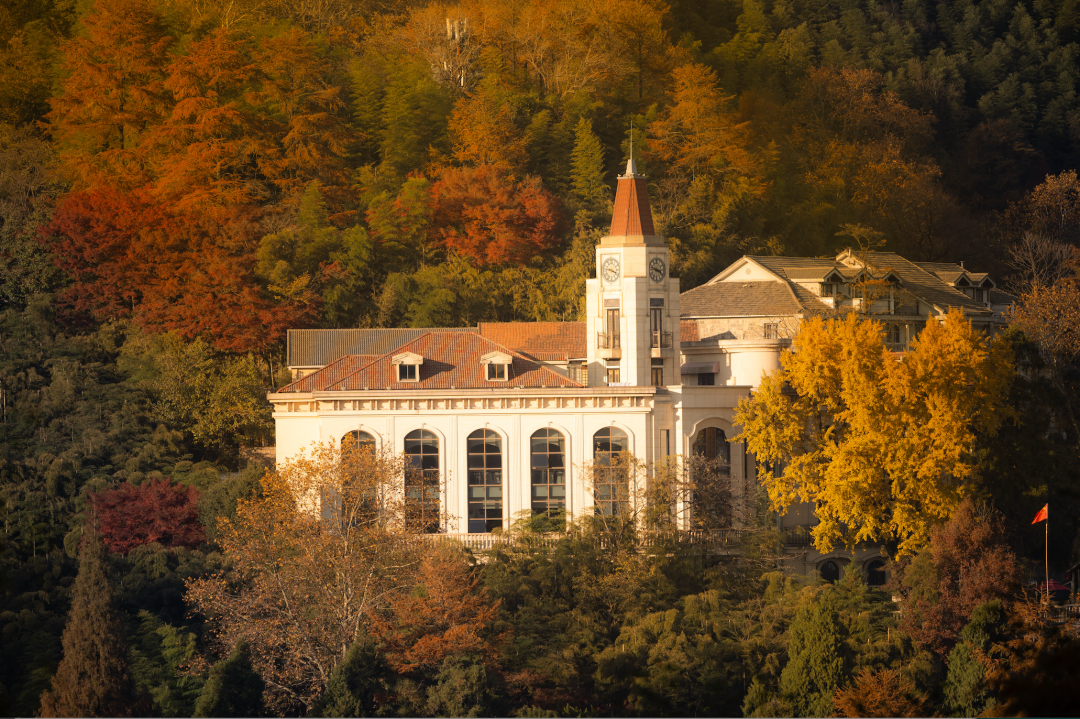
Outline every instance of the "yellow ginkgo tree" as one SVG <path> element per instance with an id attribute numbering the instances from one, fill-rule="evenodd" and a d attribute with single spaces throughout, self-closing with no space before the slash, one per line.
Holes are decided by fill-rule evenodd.
<path id="1" fill-rule="evenodd" d="M 796 502 L 813 502 L 820 523 L 813 530 L 814 545 L 822 551 L 869 541 L 894 543 L 902 554 L 914 553 L 928 541 L 930 526 L 947 518 L 963 496 L 977 492 L 979 466 L 975 453 L 980 441 L 994 436 L 1010 410 L 1006 401 L 1014 370 L 1011 350 L 1003 340 L 989 338 L 973 329 L 961 311 L 951 311 L 941 323 L 931 320 L 904 355 L 888 352 L 882 344 L 883 325 L 853 313 L 844 318 L 807 320 L 781 360 L 782 369 L 764 378 L 758 391 L 739 405 L 736 420 L 748 450 L 777 471 L 761 474 L 773 508 L 781 512 Z"/>

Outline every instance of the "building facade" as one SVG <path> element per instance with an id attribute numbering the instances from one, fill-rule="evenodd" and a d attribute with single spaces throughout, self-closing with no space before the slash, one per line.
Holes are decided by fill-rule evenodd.
<path id="1" fill-rule="evenodd" d="M 677 455 L 703 454 L 727 460 L 734 495 L 746 490 L 758 476 L 755 462 L 733 438 L 735 408 L 779 363 L 780 355 L 805 317 L 859 308 L 887 322 L 887 340 L 899 350 L 922 326 L 958 306 L 991 331 L 1001 323 L 1005 300 L 989 278 L 953 265 L 919 265 L 887 253 L 843 253 L 835 258 L 744 257 L 706 284 L 684 294 L 670 272 L 670 251 L 653 226 L 645 182 L 631 160 L 618 182 L 611 232 L 596 247 L 595 279 L 586 281 L 586 320 L 561 323 L 481 323 L 476 329 L 306 330 L 289 332 L 289 363 L 295 381 L 267 396 L 274 407 L 279 463 L 314 443 L 350 438 L 405 455 L 430 485 L 422 494 L 438 504 L 442 521 L 430 530 L 452 534 L 480 534 L 506 527 L 521 513 L 565 511 L 570 517 L 611 509 L 586 486 L 584 467 L 602 454 L 625 450 L 649 464 Z M 812 507 L 797 506 L 780 521 L 787 534 L 791 568 L 800 573 L 817 570 L 829 577 L 853 561 L 874 578 L 881 558 L 877 547 L 820 555 L 809 546 L 808 527 L 815 523 Z"/>

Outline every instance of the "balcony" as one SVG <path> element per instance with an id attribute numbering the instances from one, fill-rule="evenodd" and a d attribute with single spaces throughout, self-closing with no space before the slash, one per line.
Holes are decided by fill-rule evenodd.
<path id="1" fill-rule="evenodd" d="M 891 352 L 902 353 L 906 352 L 908 349 L 907 342 L 885 342 L 884 345 L 887 350 Z"/>
<path id="2" fill-rule="evenodd" d="M 668 349 L 672 347 L 672 342 L 673 340 L 671 332 L 661 332 L 653 331 L 651 334 L 651 347 L 653 348 Z"/>
<path id="3" fill-rule="evenodd" d="M 597 332 L 597 349 L 612 350 L 616 350 L 620 349 L 620 334 L 617 332 Z"/>

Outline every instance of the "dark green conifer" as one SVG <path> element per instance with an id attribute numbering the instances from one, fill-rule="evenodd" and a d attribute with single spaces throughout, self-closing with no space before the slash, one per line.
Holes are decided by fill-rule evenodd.
<path id="1" fill-rule="evenodd" d="M 211 668 L 209 676 L 193 712 L 193 717 L 255 717 L 262 716 L 264 712 L 263 692 L 265 687 L 264 681 L 253 668 L 247 643 L 241 640 L 233 649 L 229 657 L 217 663 Z"/>
<path id="2" fill-rule="evenodd" d="M 80 554 L 80 565 L 73 592 L 73 601 L 62 638 L 63 656 L 50 688 L 42 694 L 39 715 L 43 717 L 125 717 L 139 711 L 128 661 L 128 648 L 107 575 L 104 550 L 95 525 L 92 521 L 88 527 Z"/>
<path id="3" fill-rule="evenodd" d="M 603 147 L 593 131 L 591 122 L 583 117 L 579 121 L 575 130 L 575 143 L 572 155 L 572 195 L 576 208 L 587 213 L 591 219 L 611 212 L 611 192 L 604 180 L 604 158 Z"/>
<path id="4" fill-rule="evenodd" d="M 375 716 L 380 706 L 375 696 L 387 693 L 385 678 L 389 671 L 385 662 L 375 649 L 371 640 L 366 638 L 352 644 L 344 660 L 334 670 L 323 694 L 315 704 L 310 714 L 319 717 L 350 717 Z"/>
<path id="5" fill-rule="evenodd" d="M 782 696 L 790 702 L 795 716 L 831 716 L 833 712 L 833 695 L 845 678 L 842 638 L 843 629 L 838 619 L 836 591 L 827 588 L 813 603 L 800 608 L 790 628 L 789 661 L 781 675 L 780 688 Z"/>

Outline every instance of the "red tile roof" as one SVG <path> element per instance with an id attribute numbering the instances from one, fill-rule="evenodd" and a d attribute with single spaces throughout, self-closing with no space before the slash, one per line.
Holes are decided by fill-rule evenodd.
<path id="1" fill-rule="evenodd" d="M 278 392 L 304 392 L 319 391 L 378 359 L 379 355 L 346 355 L 326 366 L 281 388 Z"/>
<path id="2" fill-rule="evenodd" d="M 400 390 L 528 388 L 555 387 L 579 388 L 583 386 L 539 364 L 535 361 L 475 333 L 429 333 L 409 342 L 344 376 L 335 370 L 333 382 L 320 377 L 340 364 L 335 363 L 303 379 L 311 380 L 308 386 L 327 391 L 343 391 L 367 389 L 378 390 L 391 389 Z M 480 357 L 496 351 L 511 355 L 512 363 L 509 380 L 505 381 L 487 381 L 486 366 L 480 364 Z M 408 352 L 419 354 L 425 359 L 420 367 L 419 380 L 415 382 L 400 382 L 397 378 L 397 369 L 391 362 L 393 357 Z M 304 381 L 300 380 L 280 391 L 316 391 L 313 389 L 291 389 Z"/>
<path id="3" fill-rule="evenodd" d="M 697 322 L 693 320 L 680 320 L 680 342 L 690 342 L 699 340 L 699 330 Z"/>
<path id="4" fill-rule="evenodd" d="M 610 235 L 615 236 L 640 235 L 655 235 L 645 178 L 638 176 L 634 177 L 620 177 L 618 182 Z"/>
<path id="5" fill-rule="evenodd" d="M 541 361 L 565 361 L 569 359 L 583 358 L 587 356 L 587 324 L 583 321 L 574 322 L 525 322 L 503 323 L 479 323 L 479 334 L 492 341 Z"/>

